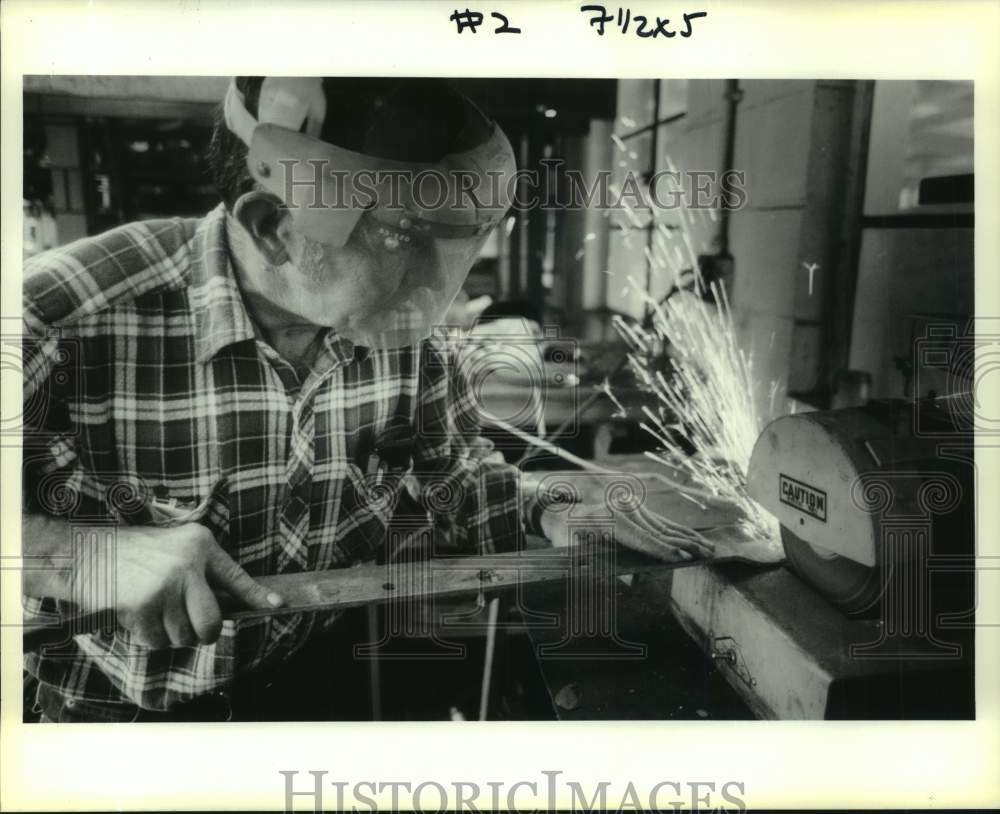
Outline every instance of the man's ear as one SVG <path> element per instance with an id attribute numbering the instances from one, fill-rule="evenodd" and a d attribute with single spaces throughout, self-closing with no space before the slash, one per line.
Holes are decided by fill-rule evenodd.
<path id="1" fill-rule="evenodd" d="M 256 247 L 270 265 L 277 266 L 286 263 L 290 260 L 285 240 L 287 233 L 287 221 L 290 217 L 281 200 L 273 194 L 261 191 L 251 191 L 243 195 L 236 201 L 233 212 L 234 217 L 252 238 Z"/>

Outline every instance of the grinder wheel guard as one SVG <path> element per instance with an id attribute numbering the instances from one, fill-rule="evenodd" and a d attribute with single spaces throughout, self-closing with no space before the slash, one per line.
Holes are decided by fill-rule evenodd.
<path id="1" fill-rule="evenodd" d="M 832 602 L 850 616 L 870 615 L 878 610 L 878 601 L 885 583 L 884 569 L 879 566 L 867 566 L 833 552 L 829 552 L 809 544 L 786 527 L 781 527 L 781 537 L 783 546 L 791 569 L 808 583 L 815 586 Z"/>

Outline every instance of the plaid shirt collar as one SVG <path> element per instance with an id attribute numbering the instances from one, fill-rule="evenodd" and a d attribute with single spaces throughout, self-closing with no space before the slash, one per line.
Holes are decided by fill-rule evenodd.
<path id="1" fill-rule="evenodd" d="M 191 269 L 192 288 L 197 290 L 195 301 L 195 341 L 196 358 L 199 363 L 207 363 L 225 348 L 235 344 L 261 338 L 260 332 L 248 313 L 237 281 L 229 249 L 227 216 L 224 205 L 220 204 L 206 216 L 194 235 Z M 324 336 L 324 343 L 335 365 L 345 364 L 357 358 L 363 359 L 369 352 L 364 348 L 355 348 L 352 342 L 338 336 L 331 330 Z"/>
<path id="2" fill-rule="evenodd" d="M 207 215 L 195 233 L 191 267 L 192 288 L 197 289 L 195 316 L 195 337 L 196 359 L 202 363 L 209 361 L 223 348 L 236 343 L 254 339 L 256 335 L 255 328 L 246 310 L 235 276 L 229 252 L 225 207 L 221 204 Z"/>

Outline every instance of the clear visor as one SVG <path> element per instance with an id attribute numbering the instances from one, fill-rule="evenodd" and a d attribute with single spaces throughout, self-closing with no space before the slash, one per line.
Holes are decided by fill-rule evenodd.
<path id="1" fill-rule="evenodd" d="M 306 238 L 309 264 L 319 275 L 328 266 L 331 284 L 349 282 L 343 289 L 352 292 L 349 315 L 334 319 L 329 326 L 354 343 L 373 348 L 403 347 L 421 341 L 446 322 L 446 316 L 486 238 L 508 210 L 515 165 L 511 146 L 500 128 L 493 124 L 490 139 L 471 151 L 449 155 L 432 165 L 392 161 L 352 152 L 281 125 L 255 122 L 245 111 L 235 90 L 227 100 L 227 122 L 249 145 L 247 165 L 256 183 L 282 200 L 298 231 Z"/>
<path id="2" fill-rule="evenodd" d="M 428 337 L 439 327 L 447 324 L 447 313 L 488 235 L 488 231 L 463 238 L 445 238 L 415 231 L 407 233 L 387 227 L 371 213 L 365 213 L 358 222 L 352 235 L 343 247 L 323 246 L 330 254 L 330 265 L 357 269 L 358 284 L 355 288 L 358 293 L 348 314 L 339 323 L 331 326 L 342 336 L 357 344 L 372 348 L 391 348 L 412 345 Z"/>

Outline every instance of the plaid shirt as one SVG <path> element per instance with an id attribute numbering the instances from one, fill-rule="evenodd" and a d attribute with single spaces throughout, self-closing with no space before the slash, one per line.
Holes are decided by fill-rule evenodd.
<path id="1" fill-rule="evenodd" d="M 395 501 L 406 484 L 417 484 L 415 496 L 432 515 L 450 515 L 459 546 L 484 552 L 515 548 L 520 534 L 517 469 L 484 460 L 492 446 L 478 436 L 474 401 L 454 367 L 452 348 L 433 339 L 417 347 L 369 352 L 328 331 L 316 363 L 304 378 L 259 337 L 245 310 L 229 261 L 225 211 L 221 206 L 202 219 L 172 219 L 131 224 L 35 257 L 25 266 L 24 343 L 25 411 L 24 510 L 66 517 L 76 524 L 155 523 L 157 505 L 201 506 L 199 519 L 251 576 L 301 570 L 331 569 L 373 559 L 381 552 Z M 283 658 L 303 646 L 312 631 L 331 622 L 333 614 L 298 614 L 224 623 L 221 639 L 213 645 L 152 650 L 135 643 L 125 629 L 77 635 L 68 644 L 24 657 L 28 671 L 67 696 L 88 700 L 130 701 L 148 709 L 164 709 L 224 685 L 241 673 Z M 411 456 L 377 456 L 385 439 L 412 438 Z M 25 599 L 27 614 L 59 611 L 53 600 Z M 366 478 L 371 460 L 381 460 L 378 491 Z"/>

